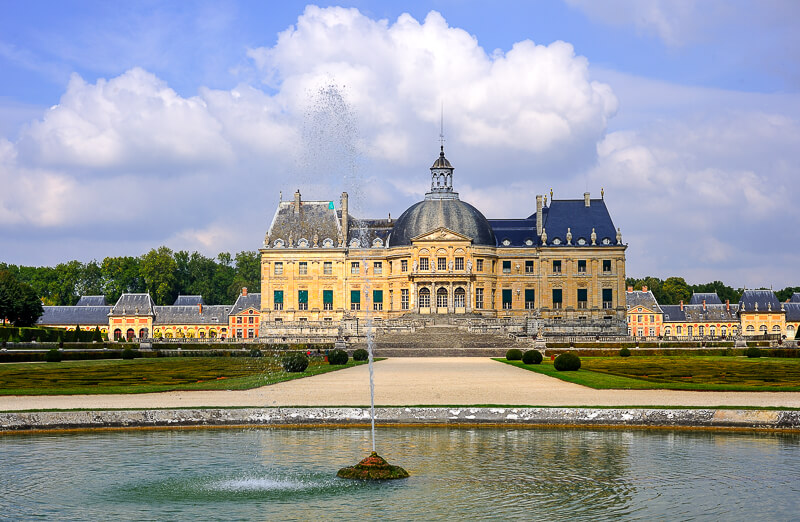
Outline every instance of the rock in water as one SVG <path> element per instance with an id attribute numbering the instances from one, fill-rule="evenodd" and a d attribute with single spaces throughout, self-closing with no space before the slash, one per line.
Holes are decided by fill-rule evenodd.
<path id="1" fill-rule="evenodd" d="M 357 465 L 343 468 L 338 471 L 337 476 L 341 478 L 360 480 L 379 480 L 400 479 L 409 477 L 409 473 L 401 467 L 388 464 L 385 459 L 379 456 L 376 452 L 372 452 L 369 456 L 361 461 Z"/>

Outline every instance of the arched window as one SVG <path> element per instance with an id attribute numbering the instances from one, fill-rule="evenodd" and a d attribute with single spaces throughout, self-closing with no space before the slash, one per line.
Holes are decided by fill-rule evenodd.
<path id="1" fill-rule="evenodd" d="M 755 331 L 755 329 L 753 325 L 748 325 L 746 329 L 746 332 L 749 334 L 753 334 Z"/>
<path id="2" fill-rule="evenodd" d="M 113 334 L 114 340 L 118 340 L 121 338 L 122 334 L 121 329 L 117 328 L 118 329 L 115 329 Z"/>
<path id="3" fill-rule="evenodd" d="M 671 327 L 667 326 L 666 328 L 665 326 L 665 336 L 670 336 L 671 334 Z"/>
<path id="4" fill-rule="evenodd" d="M 727 328 L 726 326 L 722 326 L 721 329 L 721 333 L 722 337 L 726 337 L 727 335 Z"/>
<path id="5" fill-rule="evenodd" d="M 710 326 L 709 330 L 709 334 L 711 337 L 715 337 L 716 335 L 716 330 L 715 326 Z"/>
<path id="6" fill-rule="evenodd" d="M 457 287 L 454 292 L 454 306 L 457 308 L 465 308 L 465 290 L 461 287 Z"/>
<path id="7" fill-rule="evenodd" d="M 171 339 L 173 338 L 173 332 L 170 331 L 166 333 L 166 338 Z"/>
<path id="8" fill-rule="evenodd" d="M 141 339 L 146 339 L 148 336 L 148 329 L 146 328 L 141 328 L 139 331 L 139 336 L 137 336 Z"/>
<path id="9" fill-rule="evenodd" d="M 759 328 L 759 332 L 763 334 L 766 334 L 768 330 L 766 325 L 762 324 Z"/>
<path id="10" fill-rule="evenodd" d="M 199 337 L 202 339 L 206 338 L 205 337 L 205 333 L 204 331 L 200 331 L 199 333 Z"/>
<path id="11" fill-rule="evenodd" d="M 129 342 L 130 341 L 134 338 L 135 334 L 134 330 L 131 328 L 129 328 L 126 333 L 126 338 Z"/>
<path id="12" fill-rule="evenodd" d="M 446 288 L 440 287 L 437 291 L 436 299 L 438 308 L 446 308 L 448 305 L 448 293 Z"/>
<path id="13" fill-rule="evenodd" d="M 780 333 L 781 331 L 781 329 L 779 325 L 774 325 L 772 329 L 773 333 Z"/>
<path id="14" fill-rule="evenodd" d="M 419 306 L 422 308 L 430 308 L 430 290 L 427 288 L 422 288 L 419 292 Z"/>

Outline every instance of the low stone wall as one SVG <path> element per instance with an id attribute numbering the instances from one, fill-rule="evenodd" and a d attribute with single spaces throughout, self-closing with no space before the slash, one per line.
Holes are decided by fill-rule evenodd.
<path id="1" fill-rule="evenodd" d="M 794 430 L 800 430 L 800 411 L 786 410 L 772 410 L 593 408 L 490 408 L 398 407 L 394 408 L 376 408 L 376 423 L 381 426 L 400 425 L 443 425 L 448 426 L 471 425 L 546 426 L 589 427 L 595 426 L 627 427 Z M 203 409 L 19 412 L 0 413 L 0 433 L 41 430 L 58 430 L 124 428 L 224 426 L 369 425 L 369 408 L 334 407 L 328 408 L 271 408 Z"/>

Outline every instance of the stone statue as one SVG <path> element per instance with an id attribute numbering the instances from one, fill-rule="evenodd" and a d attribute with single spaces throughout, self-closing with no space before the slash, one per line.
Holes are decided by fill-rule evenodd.
<path id="1" fill-rule="evenodd" d="M 471 273 L 473 264 L 471 260 L 468 260 L 467 265 L 467 273 L 469 274 Z"/>
<path id="2" fill-rule="evenodd" d="M 618 227 L 616 236 L 617 242 L 617 244 L 621 245 L 622 243 L 622 237 L 620 228 Z"/>
<path id="3" fill-rule="evenodd" d="M 264 245 L 265 247 L 269 247 L 270 243 L 270 236 L 268 231 L 265 235 L 264 240 Z"/>
<path id="4" fill-rule="evenodd" d="M 596 245 L 597 233 L 596 235 L 595 228 L 592 228 L 591 239 L 591 245 Z"/>
<path id="5" fill-rule="evenodd" d="M 568 227 L 566 236 L 567 244 L 567 245 L 571 245 L 572 236 L 571 229 L 572 228 Z"/>
<path id="6" fill-rule="evenodd" d="M 291 248 L 293 247 L 293 237 L 291 234 L 288 239 L 288 247 Z"/>
<path id="7" fill-rule="evenodd" d="M 453 271 L 454 265 L 454 261 L 452 260 L 450 260 L 448 266 L 450 271 Z"/>
<path id="8" fill-rule="evenodd" d="M 417 272 L 418 266 L 418 264 L 416 260 L 414 260 L 412 270 L 413 272 Z"/>
<path id="9" fill-rule="evenodd" d="M 547 238 L 546 229 L 543 227 L 541 236 L 542 244 L 545 245 L 547 244 Z"/>
<path id="10" fill-rule="evenodd" d="M 317 248 L 318 246 L 318 234 L 315 232 L 312 239 L 313 239 L 313 247 Z"/>

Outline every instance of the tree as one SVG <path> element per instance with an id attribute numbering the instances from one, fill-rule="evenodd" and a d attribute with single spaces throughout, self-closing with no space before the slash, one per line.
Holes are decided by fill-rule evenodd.
<path id="1" fill-rule="evenodd" d="M 10 322 L 16 326 L 33 326 L 44 312 L 42 304 L 31 285 L 19 282 L 9 271 L 0 271 L 0 319 Z"/>
<path id="2" fill-rule="evenodd" d="M 688 302 L 692 296 L 692 291 L 686 281 L 681 277 L 669 277 L 664 282 L 662 286 L 662 290 L 664 298 L 664 302 L 658 301 L 662 304 L 677 304 L 681 301 Z"/>
<path id="3" fill-rule="evenodd" d="M 715 292 L 723 302 L 727 300 L 732 303 L 737 303 L 741 297 L 742 292 L 736 290 L 720 281 L 714 281 L 710 283 L 694 285 L 691 288 L 693 292 L 700 293 L 711 293 Z"/>
<path id="4" fill-rule="evenodd" d="M 260 292 L 261 281 L 260 270 L 261 266 L 259 253 L 255 251 L 243 251 L 235 254 L 235 274 L 233 283 L 233 287 L 229 289 L 228 295 L 234 294 L 237 297 L 242 287 L 247 287 L 249 292 L 256 293 Z"/>
<path id="5" fill-rule="evenodd" d="M 157 249 L 153 249 L 141 258 L 140 273 L 144 280 L 147 289 L 157 305 L 163 305 L 172 304 L 177 294 L 176 275 L 177 265 L 174 259 L 172 250 L 164 246 L 162 246 Z"/>
<path id="6" fill-rule="evenodd" d="M 783 289 L 776 292 L 776 296 L 780 302 L 784 302 L 788 299 L 790 299 L 794 293 L 800 292 L 800 287 L 787 287 Z"/>
<path id="7" fill-rule="evenodd" d="M 130 292 L 142 292 L 145 290 L 143 279 L 140 273 L 140 259 L 128 256 L 122 257 L 106 257 L 101 264 L 101 270 L 103 283 L 104 293 L 110 302 L 116 302 L 123 293 Z"/>

